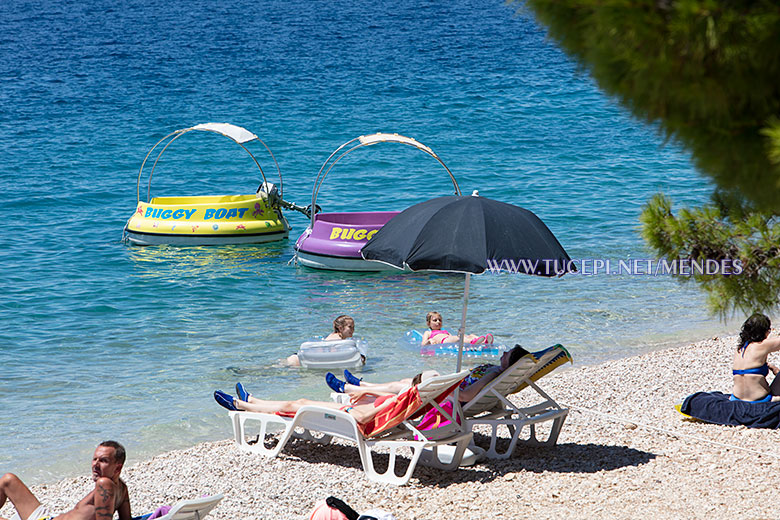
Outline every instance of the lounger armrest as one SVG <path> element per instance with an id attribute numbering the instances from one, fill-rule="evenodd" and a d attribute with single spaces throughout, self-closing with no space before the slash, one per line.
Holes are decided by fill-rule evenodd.
<path id="1" fill-rule="evenodd" d="M 207 516 L 212 509 L 225 497 L 222 493 L 212 496 L 189 500 L 183 500 L 176 503 L 166 515 L 159 517 L 159 520 L 199 520 Z"/>
<path id="2" fill-rule="evenodd" d="M 301 427 L 305 429 L 315 431 L 334 436 L 347 439 L 354 440 L 362 435 L 360 432 L 357 422 L 352 415 L 344 411 L 312 405 L 308 405 L 300 408 L 293 419 L 293 427 Z"/>

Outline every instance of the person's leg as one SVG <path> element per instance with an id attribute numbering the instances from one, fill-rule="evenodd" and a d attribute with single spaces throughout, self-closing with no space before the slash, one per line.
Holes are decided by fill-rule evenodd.
<path id="1" fill-rule="evenodd" d="M 0 508 L 4 505 L 7 499 L 10 499 L 22 520 L 27 520 L 30 515 L 40 506 L 40 503 L 23 482 L 15 474 L 7 473 L 0 480 Z"/>
<path id="2" fill-rule="evenodd" d="M 475 340 L 480 340 L 475 343 L 481 344 L 487 342 L 486 336 L 479 336 L 471 334 L 466 334 L 468 335 L 464 335 L 464 344 L 469 344 Z M 450 335 L 443 339 L 441 343 L 445 343 L 450 344 L 459 342 L 459 336 L 455 335 Z"/>
<path id="3" fill-rule="evenodd" d="M 376 383 L 365 386 L 362 381 L 360 386 L 345 384 L 345 393 L 350 394 L 354 392 L 359 392 L 368 390 L 385 393 L 391 393 L 398 394 L 406 390 L 412 386 L 412 378 L 405 378 L 400 380 L 386 383 Z M 431 377 L 440 376 L 438 372 L 431 370 L 422 372 L 422 379 L 428 380 Z"/>
<path id="4" fill-rule="evenodd" d="M 343 405 L 334 402 L 316 401 L 305 399 L 300 399 L 292 401 L 271 401 L 261 400 L 250 396 L 248 402 L 236 399 L 235 404 L 238 409 L 252 412 L 267 413 L 276 413 L 278 412 L 295 414 L 302 406 L 311 405 L 336 409 L 340 409 Z"/>
<path id="5" fill-rule="evenodd" d="M 411 385 L 411 379 L 407 378 L 399 381 L 395 381 L 386 383 L 379 383 L 369 384 L 365 385 L 362 381 L 360 386 L 348 384 L 345 385 L 345 393 L 349 393 L 369 390 L 372 391 L 386 393 L 400 393 Z"/>
<path id="6" fill-rule="evenodd" d="M 346 383 L 345 387 L 348 387 L 355 388 L 359 386 L 363 386 L 365 390 L 365 388 L 372 388 L 377 385 L 377 383 L 373 383 L 361 380 L 359 385 L 354 385 L 350 383 Z"/>
<path id="7" fill-rule="evenodd" d="M 359 404 L 348 409 L 348 413 L 359 423 L 365 423 L 375 417 L 378 412 L 391 405 L 395 401 L 391 400 L 388 400 L 376 408 L 375 403 Z"/>

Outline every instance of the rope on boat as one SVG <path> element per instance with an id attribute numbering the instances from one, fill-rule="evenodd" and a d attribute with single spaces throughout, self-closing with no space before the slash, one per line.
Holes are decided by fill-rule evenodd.
<path id="1" fill-rule="evenodd" d="M 622 422 L 657 431 L 672 436 L 692 440 L 698 442 L 704 442 L 726 448 L 744 451 L 759 455 L 768 456 L 780 459 L 780 454 L 769 452 L 764 452 L 752 449 L 724 443 L 693 435 L 676 432 L 647 424 L 642 423 L 629 418 L 601 412 L 587 408 L 571 405 L 563 404 L 569 408 L 583 412 L 588 412 L 602 417 L 615 422 Z"/>

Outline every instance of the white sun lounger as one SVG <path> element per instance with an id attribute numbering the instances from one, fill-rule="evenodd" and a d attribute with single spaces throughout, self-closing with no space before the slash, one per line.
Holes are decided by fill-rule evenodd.
<path id="1" fill-rule="evenodd" d="M 184 500 L 177 502 L 166 515 L 160 517 L 156 520 L 200 520 L 207 516 L 212 509 L 225 497 L 222 493 L 211 496 L 198 499 Z"/>
<path id="2" fill-rule="evenodd" d="M 466 376 L 468 371 L 430 378 L 416 387 L 420 397 L 420 402 L 403 410 L 405 418 L 395 426 L 385 429 L 379 428 L 366 437 L 353 416 L 344 411 L 316 406 L 302 406 L 294 417 L 242 411 L 229 411 L 233 426 L 235 439 L 240 449 L 268 456 L 276 456 L 292 437 L 302 438 L 326 444 L 334 437 L 355 442 L 367 477 L 371 481 L 401 485 L 407 483 L 419 461 L 444 470 L 455 470 L 473 436 L 439 405 Z M 416 427 L 429 404 L 450 420 L 446 426 L 420 432 Z M 386 470 L 380 473 L 375 467 L 373 453 L 374 448 L 389 449 L 389 458 Z M 406 447 L 412 452 L 409 464 L 403 475 L 395 475 L 396 463 L 399 451 Z M 268 448 L 264 441 L 272 426 L 281 427 L 283 431 L 275 447 Z M 439 460 L 437 448 L 449 444 L 455 444 L 455 451 L 446 463 Z M 247 437 L 247 423 L 259 423 L 259 435 L 256 442 L 250 442 Z M 413 388 L 394 397 L 396 402 L 402 402 L 410 397 Z M 422 457 L 424 448 L 431 448 L 431 452 Z"/>
<path id="3" fill-rule="evenodd" d="M 520 438 L 520 434 L 525 427 L 529 426 L 529 437 L 521 442 L 531 445 L 555 445 L 569 409 L 561 407 L 534 382 L 559 366 L 573 360 L 567 350 L 559 344 L 542 351 L 538 359 L 531 354 L 525 355 L 484 387 L 476 396 L 466 403 L 461 403 L 462 411 L 465 416 L 467 425 L 472 432 L 475 425 L 487 425 L 491 427 L 490 445 L 484 456 L 494 459 L 505 459 L 511 456 Z M 518 407 L 508 399 L 509 395 L 517 392 L 529 386 L 541 397 L 542 401 L 532 406 Z M 506 451 L 501 452 L 496 449 L 499 438 L 498 430 L 500 426 L 505 426 L 512 436 Z M 543 442 L 537 439 L 536 424 L 552 421 L 551 429 L 547 439 Z"/>

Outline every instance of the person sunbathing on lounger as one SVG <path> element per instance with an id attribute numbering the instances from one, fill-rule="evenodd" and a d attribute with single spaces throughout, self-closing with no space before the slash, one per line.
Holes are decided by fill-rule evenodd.
<path id="1" fill-rule="evenodd" d="M 239 410 L 263 413 L 274 413 L 295 414 L 302 406 L 311 405 L 335 409 L 344 411 L 352 415 L 358 423 L 366 423 L 391 404 L 397 393 L 376 391 L 363 392 L 358 396 L 351 399 L 350 405 L 345 405 L 329 401 L 316 401 L 303 398 L 295 400 L 281 401 L 262 400 L 253 397 L 239 381 L 236 385 L 237 398 L 218 389 L 214 393 L 214 397 L 218 404 L 232 411 Z M 425 374 L 419 374 L 412 379 L 408 388 L 428 379 L 430 372 Z"/>
<path id="2" fill-rule="evenodd" d="M 450 343 L 455 343 L 459 342 L 459 336 L 451 334 L 446 330 L 441 329 L 443 321 L 441 314 L 437 312 L 433 311 L 426 314 L 426 322 L 429 330 L 424 332 L 421 341 L 421 345 L 426 345 Z M 483 336 L 479 336 L 472 334 L 468 334 L 464 335 L 464 343 L 477 344 L 493 344 L 493 335 L 489 333 Z"/>
<path id="3" fill-rule="evenodd" d="M 9 473 L 0 478 L 0 508 L 9 499 L 13 504 L 18 514 L 13 519 L 30 520 L 111 520 L 116 510 L 119 514 L 119 520 L 131 520 L 131 514 L 127 486 L 119 477 L 125 460 L 125 451 L 121 444 L 114 441 L 104 441 L 96 448 L 92 461 L 92 477 L 95 482 L 95 488 L 70 511 L 57 516 L 51 515 L 26 486 L 16 475 Z"/>
<path id="4" fill-rule="evenodd" d="M 777 375 L 780 370 L 777 366 L 768 363 L 768 353 L 780 351 L 780 337 L 769 338 L 771 323 L 768 317 L 762 314 L 756 313 L 749 317 L 744 323 L 741 330 L 738 345 L 733 357 L 733 392 L 731 396 L 732 401 L 738 400 L 756 403 L 780 401 L 780 379 Z M 766 377 L 770 370 L 775 376 L 771 385 L 767 381 Z"/>
<path id="5" fill-rule="evenodd" d="M 475 396 L 491 381 L 529 352 L 519 345 L 502 354 L 499 365 L 485 364 L 475 367 L 459 386 L 459 401 L 463 403 L 467 402 Z M 378 384 L 362 381 L 348 371 L 344 370 L 346 381 L 341 381 L 332 373 L 326 373 L 326 384 L 336 392 L 349 394 L 352 400 L 358 400 L 365 394 L 381 393 L 386 394 L 398 394 L 411 386 L 412 380 L 408 379 Z M 423 373 L 423 377 L 439 375 L 434 371 L 427 371 Z"/>

